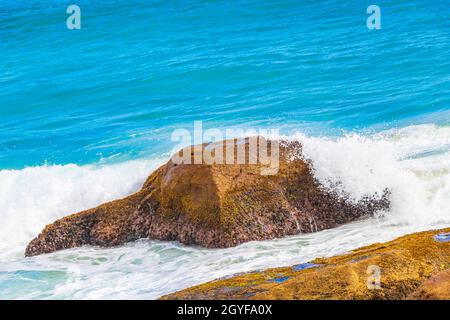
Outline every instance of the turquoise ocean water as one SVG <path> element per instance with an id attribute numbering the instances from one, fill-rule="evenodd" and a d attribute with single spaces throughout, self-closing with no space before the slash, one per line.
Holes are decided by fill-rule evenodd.
<path id="1" fill-rule="evenodd" d="M 381 30 L 368 30 L 366 9 L 373 1 L 86 1 L 0 0 L 0 208 L 0 298 L 152 298 L 197 283 L 241 271 L 308 260 L 318 255 L 330 255 L 348 250 L 356 246 L 389 239 L 407 232 L 450 225 L 450 1 L 375 1 L 381 9 Z M 339 180 L 345 190 L 356 197 L 388 187 L 393 190 L 393 209 L 374 221 L 359 223 L 318 234 L 244 245 L 237 248 L 216 251 L 181 246 L 175 243 L 141 242 L 114 249 L 82 248 L 29 259 L 23 259 L 24 247 L 45 225 L 57 218 L 136 191 L 150 171 L 166 160 L 176 143 L 170 140 L 174 129 L 192 129 L 195 120 L 201 120 L 205 128 L 278 128 L 282 134 L 302 141 L 306 152 L 315 165 L 317 177 L 325 184 Z M 67 30 L 66 25 L 66 7 L 76 3 L 81 9 L 81 30 Z"/>

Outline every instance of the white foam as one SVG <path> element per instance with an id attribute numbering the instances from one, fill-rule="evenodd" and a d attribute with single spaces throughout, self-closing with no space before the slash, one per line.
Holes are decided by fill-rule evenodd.
<path id="1" fill-rule="evenodd" d="M 450 223 L 450 155 L 450 128 L 431 125 L 410 126 L 399 130 L 392 130 L 369 136 L 365 136 L 353 134 L 334 139 L 309 137 L 301 134 L 297 134 L 289 138 L 301 141 L 305 156 L 312 161 L 316 177 L 326 187 L 348 195 L 356 201 L 365 196 L 377 193 L 381 195 L 384 189 L 388 188 L 392 192 L 391 197 L 392 208 L 386 215 L 394 222 L 421 225 L 430 225 L 443 222 Z"/>
<path id="2" fill-rule="evenodd" d="M 3 254 L 10 249 L 15 252 L 18 250 L 22 251 L 27 242 L 37 235 L 46 225 L 63 216 L 96 206 L 104 202 L 123 197 L 136 191 L 140 188 L 146 178 L 163 160 L 147 161 L 138 160 L 114 165 L 107 165 L 97 166 L 93 165 L 79 166 L 73 164 L 35 167 L 29 167 L 22 170 L 0 170 L 0 177 L 0 250 Z"/>

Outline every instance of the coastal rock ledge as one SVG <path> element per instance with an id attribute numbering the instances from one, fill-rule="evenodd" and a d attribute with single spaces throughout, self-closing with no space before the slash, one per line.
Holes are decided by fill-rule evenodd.
<path id="1" fill-rule="evenodd" d="M 178 164 L 172 159 L 151 174 L 140 191 L 120 200 L 113 201 L 85 211 L 65 217 L 48 226 L 27 246 L 25 256 L 31 256 L 84 245 L 94 245 L 108 247 L 115 246 L 142 238 L 176 241 L 189 245 L 198 245 L 212 248 L 231 247 L 247 241 L 272 239 L 294 234 L 312 232 L 334 227 L 372 214 L 376 211 L 389 208 L 388 193 L 370 196 L 355 204 L 322 188 L 313 175 L 311 165 L 301 157 L 301 143 L 265 139 L 258 136 L 257 145 L 270 147 L 274 142 L 280 147 L 276 174 L 262 174 L 268 165 L 264 164 L 239 164 L 238 160 L 231 164 Z M 237 158 L 237 149 L 244 148 L 246 159 L 254 157 L 249 138 L 225 141 L 222 152 L 232 150 L 231 157 Z M 178 153 L 189 152 L 192 159 L 211 148 L 211 144 L 204 144 L 196 147 L 182 150 Z"/>
<path id="2" fill-rule="evenodd" d="M 189 288 L 161 297 L 164 300 L 188 299 L 229 300 L 237 299 L 244 300 L 315 300 L 319 299 L 346 300 L 380 299 L 393 300 L 450 300 L 450 228 L 406 235 L 386 243 L 378 243 L 357 249 L 349 253 L 328 258 L 319 258 L 310 262 L 288 267 L 276 268 L 242 274 L 214 281 Z"/>

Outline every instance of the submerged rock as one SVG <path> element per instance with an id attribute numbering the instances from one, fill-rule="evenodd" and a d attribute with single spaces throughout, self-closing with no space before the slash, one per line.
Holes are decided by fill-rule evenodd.
<path id="1" fill-rule="evenodd" d="M 289 267 L 269 269 L 261 272 L 254 272 L 218 280 L 176 292 L 162 297 L 162 299 L 253 299 L 257 300 L 266 299 L 397 299 L 450 299 L 450 243 L 435 241 L 434 237 L 439 231 L 428 231 L 419 233 L 408 235 L 386 243 L 375 244 L 355 250 L 347 254 L 329 258 L 317 259 L 310 263 Z M 449 232 L 450 228 L 440 231 Z"/>
<path id="2" fill-rule="evenodd" d="M 301 158 L 301 146 L 298 142 L 272 141 L 260 137 L 256 140 L 258 146 L 277 147 L 276 167 L 271 163 L 251 162 L 260 156 L 261 149 L 254 154 L 249 138 L 240 140 L 227 140 L 222 149 L 214 149 L 213 153 L 232 150 L 231 159 L 227 157 L 227 164 L 177 164 L 181 154 L 188 155 L 192 163 L 205 152 L 211 152 L 211 145 L 206 144 L 192 148 L 186 148 L 150 175 L 140 191 L 125 198 L 107 203 L 95 208 L 65 217 L 46 227 L 39 236 L 32 240 L 26 249 L 26 255 L 30 256 L 83 245 L 114 246 L 141 238 L 176 241 L 189 245 L 199 245 L 207 247 L 231 247 L 247 241 L 271 239 L 301 233 L 312 232 L 334 227 L 374 213 L 378 210 L 389 208 L 388 192 L 377 198 L 368 197 L 357 203 L 353 203 L 338 195 L 323 189 L 313 176 L 310 164 Z M 239 156 L 238 150 L 242 150 L 248 161 L 244 163 L 237 161 Z"/>

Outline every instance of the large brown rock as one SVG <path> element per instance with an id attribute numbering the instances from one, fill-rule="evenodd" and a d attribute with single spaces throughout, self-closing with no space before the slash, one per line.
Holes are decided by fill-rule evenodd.
<path id="1" fill-rule="evenodd" d="M 85 245 L 114 246 L 141 238 L 177 241 L 190 245 L 199 245 L 207 247 L 230 247 L 247 241 L 270 239 L 301 233 L 312 232 L 332 227 L 349 222 L 389 206 L 386 193 L 378 200 L 367 198 L 354 205 L 342 197 L 324 190 L 313 177 L 310 164 L 301 158 L 301 145 L 296 142 L 279 141 L 279 167 L 274 175 L 264 175 L 265 164 L 177 164 L 171 160 L 151 174 L 140 191 L 123 199 L 103 204 L 98 207 L 63 218 L 46 227 L 39 236 L 32 240 L 26 249 L 26 255 L 30 256 Z M 248 139 L 231 142 L 237 148 L 245 144 L 246 157 L 251 155 Z M 209 147 L 205 144 L 191 154 L 192 160 L 196 154 Z"/>

